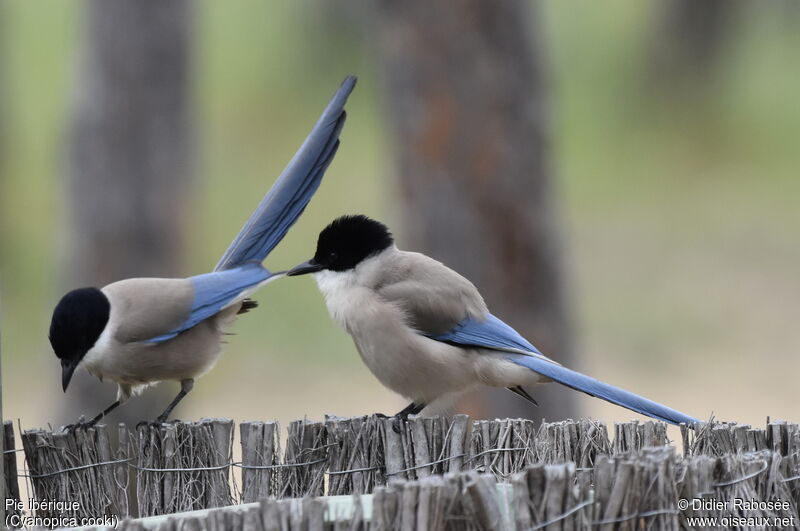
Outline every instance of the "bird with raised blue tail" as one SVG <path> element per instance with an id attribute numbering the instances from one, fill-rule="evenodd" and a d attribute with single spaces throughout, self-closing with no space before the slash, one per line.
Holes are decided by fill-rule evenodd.
<path id="1" fill-rule="evenodd" d="M 107 379 L 118 383 L 117 400 L 85 425 L 93 425 L 132 396 L 153 383 L 170 380 L 180 382 L 181 390 L 155 422 L 164 422 L 175 407 L 192 388 L 195 380 L 214 367 L 221 352 L 225 330 L 238 316 L 257 306 L 249 297 L 262 286 L 282 276 L 265 268 L 261 263 L 284 236 L 301 214 L 319 186 L 323 175 L 339 148 L 339 136 L 346 118 L 344 106 L 356 83 L 355 76 L 345 79 L 304 142 L 230 245 L 212 272 L 187 278 L 135 278 L 117 281 L 102 288 L 81 288 L 67 293 L 55 307 L 49 331 L 50 343 L 62 366 L 62 385 L 65 393 L 76 368 L 82 367 L 101 380 Z"/>
<path id="2" fill-rule="evenodd" d="M 363 361 L 383 385 L 410 400 L 410 404 L 396 415 L 401 418 L 421 412 L 426 406 L 441 398 L 461 393 L 481 385 L 503 387 L 530 401 L 535 401 L 523 386 L 556 382 L 647 416 L 673 424 L 698 422 L 695 418 L 627 391 L 566 368 L 547 357 L 511 327 L 490 313 L 481 295 L 471 282 L 443 264 L 425 255 L 398 249 L 388 228 L 381 223 L 361 215 L 339 217 L 320 232 L 314 257 L 289 271 L 288 276 L 313 274 L 333 320 L 350 334 Z"/>

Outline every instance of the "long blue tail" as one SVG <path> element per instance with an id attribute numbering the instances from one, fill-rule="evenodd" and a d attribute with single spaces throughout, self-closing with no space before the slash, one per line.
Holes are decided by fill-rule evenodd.
<path id="1" fill-rule="evenodd" d="M 339 145 L 338 137 L 346 118 L 344 106 L 356 83 L 355 76 L 348 76 L 331 100 L 305 141 L 240 231 L 215 267 L 215 271 L 231 269 L 248 262 L 261 262 L 282 239 L 301 214 L 320 184 L 321 180 Z"/>
<path id="2" fill-rule="evenodd" d="M 466 318 L 447 333 L 430 337 L 436 340 L 464 346 L 477 346 L 505 352 L 508 360 L 548 377 L 566 386 L 647 416 L 673 424 L 685 423 L 689 424 L 699 422 L 690 416 L 632 393 L 566 368 L 545 358 L 540 351 L 510 326 L 488 312 L 483 319 Z"/>
<path id="3" fill-rule="evenodd" d="M 630 392 L 595 379 L 546 360 L 526 355 L 509 353 L 507 357 L 512 362 L 544 375 L 561 384 L 636 412 L 672 424 L 679 424 L 683 423 L 690 425 L 699 421 L 692 417 L 673 409 Z"/>

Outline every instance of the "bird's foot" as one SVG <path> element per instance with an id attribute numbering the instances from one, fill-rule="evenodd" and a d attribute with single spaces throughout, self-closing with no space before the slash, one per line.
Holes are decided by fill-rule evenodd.
<path id="1" fill-rule="evenodd" d="M 85 431 L 95 427 L 95 422 L 86 421 L 88 422 L 80 422 L 64 426 L 63 431 L 70 433 L 74 433 L 80 430 Z"/>
<path id="2" fill-rule="evenodd" d="M 406 423 L 408 419 L 409 413 L 405 411 L 401 411 L 394 416 L 395 421 L 393 425 L 393 429 L 398 435 L 401 431 L 401 426 Z"/>
<path id="3" fill-rule="evenodd" d="M 386 415 L 382 413 L 374 413 L 374 416 L 381 419 L 394 419 L 393 426 L 393 431 L 399 435 L 401 432 L 401 424 L 407 421 L 409 415 L 418 413 L 423 408 L 416 406 L 412 407 L 410 406 L 391 416 Z"/>
<path id="4" fill-rule="evenodd" d="M 392 424 L 392 428 L 395 433 L 399 434 L 401 433 L 400 422 L 405 419 L 397 415 L 390 416 L 382 413 L 374 413 L 374 417 L 382 419 L 394 419 L 394 422 Z"/>
<path id="5" fill-rule="evenodd" d="M 392 428 L 395 433 L 400 434 L 401 432 L 401 422 L 406 419 L 407 415 L 404 416 L 400 414 L 392 415 L 393 416 L 386 415 L 382 413 L 375 413 L 373 414 L 376 418 L 385 419 L 393 419 Z"/>
<path id="6" fill-rule="evenodd" d="M 87 422 L 82 416 L 76 423 L 67 425 L 62 428 L 63 431 L 71 433 L 74 433 L 79 430 L 86 430 L 90 428 L 94 427 L 97 422 L 98 421 L 94 419 Z"/>
<path id="7" fill-rule="evenodd" d="M 143 420 L 136 424 L 136 431 L 143 427 L 154 428 L 158 428 L 164 423 L 157 419 L 152 421 L 148 420 Z"/>
<path id="8" fill-rule="evenodd" d="M 93 426 L 86 422 L 80 422 L 79 422 L 67 425 L 63 427 L 62 431 L 67 432 L 71 434 L 79 430 L 85 430 Z"/>
<path id="9" fill-rule="evenodd" d="M 150 421 L 144 420 L 140 421 L 136 426 L 137 431 L 140 426 L 159 427 L 165 424 L 174 424 L 182 422 L 178 419 L 165 420 L 166 418 L 159 417 L 154 420 Z"/>

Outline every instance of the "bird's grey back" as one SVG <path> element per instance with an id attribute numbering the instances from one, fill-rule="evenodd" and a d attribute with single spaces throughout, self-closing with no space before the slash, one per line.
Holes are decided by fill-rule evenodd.
<path id="1" fill-rule="evenodd" d="M 122 343 L 145 341 L 162 335 L 180 326 L 189 317 L 194 297 L 194 292 L 190 279 L 134 278 L 120 281 L 107 285 L 102 290 L 111 302 L 111 320 L 116 322 L 115 339 Z"/>
<path id="2" fill-rule="evenodd" d="M 380 261 L 382 267 L 373 273 L 374 290 L 385 300 L 398 306 L 405 312 L 409 325 L 425 335 L 439 335 L 450 330 L 466 318 L 484 319 L 488 309 L 476 287 L 467 279 L 438 261 L 423 254 L 392 249 L 389 259 Z"/>

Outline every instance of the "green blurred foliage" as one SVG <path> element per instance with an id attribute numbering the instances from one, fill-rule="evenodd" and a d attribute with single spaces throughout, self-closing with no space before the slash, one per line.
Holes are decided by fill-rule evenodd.
<path id="1" fill-rule="evenodd" d="M 800 126 L 800 71 L 795 67 L 800 41 L 800 9 L 788 2 L 741 5 L 712 86 L 687 95 L 647 82 L 647 60 L 660 3 L 629 0 L 548 2 L 541 11 L 550 85 L 554 157 L 573 305 L 586 372 L 664 399 L 679 380 L 682 393 L 669 404 L 702 416 L 711 412 L 759 423 L 765 414 L 789 416 L 796 401 L 783 386 L 797 370 L 800 336 L 795 323 L 800 307 L 798 228 L 800 224 L 800 151 L 796 147 Z M 312 254 L 318 230 L 337 214 L 362 212 L 392 221 L 397 202 L 393 195 L 391 148 L 365 15 L 355 15 L 362 3 L 347 4 L 341 16 L 325 2 L 210 2 L 195 2 L 196 186 L 191 195 L 191 219 L 187 220 L 186 275 L 209 269 L 294 152 L 345 73 L 359 74 L 360 82 L 348 105 L 349 118 L 339 153 L 309 209 L 266 264 L 273 269 L 288 268 Z M 58 369 L 45 338 L 51 309 L 66 286 L 59 285 L 58 259 L 71 251 L 61 232 L 65 201 L 60 169 L 73 71 L 80 48 L 82 3 L 11 1 L 0 3 L 0 70 L 4 139 L 0 178 L 0 251 L 5 411 L 33 422 L 47 420 L 47 413 L 33 401 L 27 385 L 36 369 L 45 371 L 36 385 L 58 391 Z M 239 320 L 228 351 L 191 407 L 205 414 L 228 388 L 261 385 L 277 409 L 293 398 L 277 397 L 302 387 L 296 398 L 311 417 L 327 409 L 320 378 L 348 378 L 351 413 L 369 412 L 390 394 L 368 378 L 348 337 L 331 323 L 313 282 L 305 280 L 275 282 L 259 294 L 260 310 Z M 755 402 L 738 388 L 771 383 L 773 392 Z M 590 409 L 606 418 L 629 418 L 629 414 L 591 402 Z M 227 415 L 249 412 L 235 396 L 227 396 Z M 300 386 L 284 381 L 289 375 L 307 375 Z"/>

